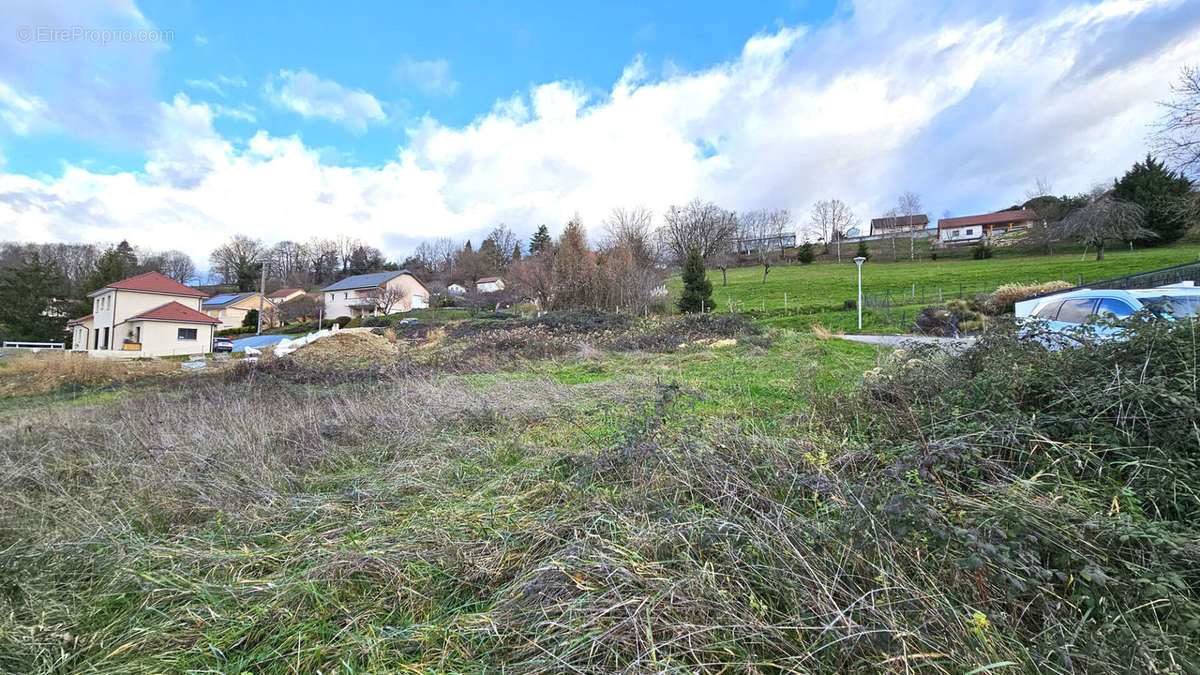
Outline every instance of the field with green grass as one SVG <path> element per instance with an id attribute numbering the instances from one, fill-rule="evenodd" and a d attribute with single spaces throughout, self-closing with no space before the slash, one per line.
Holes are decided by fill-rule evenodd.
<path id="1" fill-rule="evenodd" d="M 1129 344 L 1053 353 L 1002 335 L 962 356 L 887 350 L 719 314 L 662 319 L 570 311 L 532 319 L 483 318 L 444 324 L 397 325 L 330 337 L 317 358 L 287 357 L 186 376 L 163 374 L 99 385 L 68 372 L 51 392 L 29 388 L 0 409 L 0 672 L 66 673 L 689 672 L 978 672 L 1192 670 L 1200 667 L 1200 557 L 1194 447 L 1196 337 L 1183 332 L 1132 335 Z M 1138 405 L 1113 415 L 1111 401 L 1137 397 Z"/>
<path id="2" fill-rule="evenodd" d="M 1094 255 L 1078 253 L 1021 257 L 998 257 L 982 260 L 927 260 L 915 262 L 868 261 L 863 267 L 863 292 L 869 296 L 864 315 L 864 332 L 904 332 L 919 308 L 955 297 L 968 297 L 976 293 L 989 292 L 1002 284 L 1052 281 L 1062 279 L 1073 283 L 1103 280 L 1200 259 L 1200 244 L 1187 244 L 1169 247 L 1107 252 L 1104 261 L 1097 262 Z M 856 312 L 842 310 L 844 301 L 856 299 L 856 266 L 847 259 L 844 263 L 828 262 L 806 265 L 792 264 L 772 268 L 764 285 L 761 267 L 746 267 L 728 270 L 728 283 L 723 286 L 721 270 L 708 270 L 717 311 L 744 311 L 766 319 L 773 325 L 804 327 L 819 322 L 829 328 L 851 331 L 856 327 Z M 667 285 L 676 292 L 682 287 L 677 277 Z M 873 307 L 883 301 L 891 305 L 888 313 Z M 909 321 L 901 322 L 902 313 Z"/>

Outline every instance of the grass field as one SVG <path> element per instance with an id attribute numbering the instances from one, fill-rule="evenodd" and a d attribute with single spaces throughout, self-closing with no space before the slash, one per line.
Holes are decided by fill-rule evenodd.
<path id="1" fill-rule="evenodd" d="M 1195 370 L 1195 337 L 1152 335 L 1122 354 L 1052 353 L 1007 339 L 953 362 L 929 353 L 901 353 L 717 315 L 661 319 L 570 313 L 526 321 L 490 319 L 379 330 L 395 347 L 386 358 L 274 360 L 212 373 L 85 386 L 70 397 L 33 388 L 0 410 L 0 672 L 196 673 L 553 672 L 1021 672 L 1195 669 L 1200 615 L 1194 469 L 1179 448 L 1191 448 Z M 1112 414 L 1109 397 L 1140 401 L 1126 413 Z M 1111 379 L 1110 364 L 1141 376 Z"/>
<path id="2" fill-rule="evenodd" d="M 1073 283 L 1095 281 L 1200 260 L 1200 245 L 1188 244 L 1170 247 L 1106 252 L 1105 261 L 1097 262 L 1092 255 L 1072 254 L 968 260 L 904 262 L 867 262 L 863 267 L 864 294 L 890 301 L 892 317 L 871 308 L 872 302 L 865 303 L 864 332 L 904 332 L 899 317 L 903 311 L 911 321 L 918 308 L 946 299 L 991 291 L 1002 284 L 1063 279 Z M 728 285 L 722 285 L 721 270 L 708 270 L 717 312 L 728 311 L 731 301 L 734 310 L 755 313 L 774 325 L 804 326 L 815 323 L 846 331 L 855 329 L 856 313 L 841 310 L 843 303 L 856 297 L 856 275 L 854 263 L 846 261 L 773 267 L 763 285 L 761 267 L 748 267 L 728 270 Z M 679 278 L 673 278 L 668 286 L 677 292 L 682 286 Z"/>

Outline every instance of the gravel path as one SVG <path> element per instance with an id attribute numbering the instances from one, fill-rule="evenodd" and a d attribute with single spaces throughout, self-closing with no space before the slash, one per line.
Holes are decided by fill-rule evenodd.
<path id="1" fill-rule="evenodd" d="M 906 348 L 914 344 L 935 344 L 942 345 L 947 351 L 954 352 L 962 351 L 974 343 L 975 338 L 971 337 L 957 338 L 950 338 L 920 335 L 892 334 L 890 335 L 843 335 L 844 339 L 863 343 L 874 344 L 896 348 Z"/>

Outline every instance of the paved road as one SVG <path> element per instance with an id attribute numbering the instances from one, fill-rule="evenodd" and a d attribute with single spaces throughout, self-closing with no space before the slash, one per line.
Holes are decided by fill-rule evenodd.
<path id="1" fill-rule="evenodd" d="M 848 335 L 842 336 L 848 340 L 897 348 L 906 348 L 914 344 L 935 344 L 942 345 L 947 351 L 954 352 L 962 351 L 973 344 L 976 339 L 972 337 L 952 338 L 918 335 L 897 334 L 887 335 Z"/>

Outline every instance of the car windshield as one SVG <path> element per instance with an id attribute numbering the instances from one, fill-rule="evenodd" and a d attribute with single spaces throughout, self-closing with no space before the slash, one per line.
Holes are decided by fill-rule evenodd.
<path id="1" fill-rule="evenodd" d="M 1200 314 L 1200 296 L 1163 296 L 1156 298 L 1141 298 L 1141 303 L 1148 308 L 1158 314 L 1175 318 L 1183 318 L 1194 317 Z"/>

